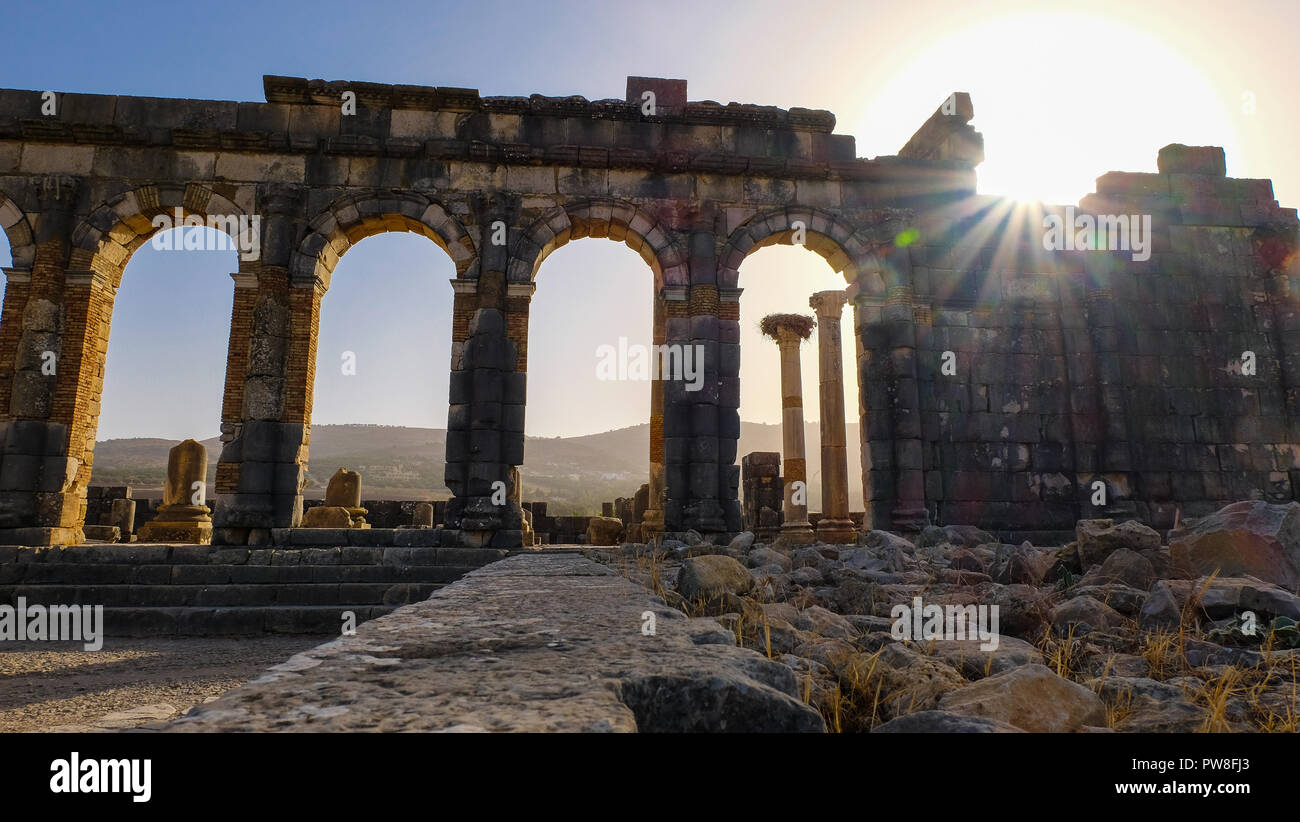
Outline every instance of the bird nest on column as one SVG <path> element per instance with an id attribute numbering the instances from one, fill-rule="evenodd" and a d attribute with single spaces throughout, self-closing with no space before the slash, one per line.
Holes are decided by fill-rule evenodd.
<path id="1" fill-rule="evenodd" d="M 785 328 L 791 331 L 804 340 L 808 339 L 816 325 L 816 321 L 811 315 L 776 313 L 764 316 L 760 323 L 760 329 L 763 334 L 775 340 L 778 339 L 778 329 Z"/>

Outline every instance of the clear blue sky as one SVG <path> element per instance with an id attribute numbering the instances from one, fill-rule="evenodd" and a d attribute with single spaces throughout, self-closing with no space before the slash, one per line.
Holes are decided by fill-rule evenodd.
<path id="1" fill-rule="evenodd" d="M 1225 145 L 1232 176 L 1271 176 L 1284 206 L 1300 203 L 1300 159 L 1294 140 L 1300 2 L 1217 3 L 1102 0 L 1058 16 L 1050 4 L 997 0 L 981 3 L 913 2 L 607 2 L 321 2 L 183 6 L 139 1 L 125 8 L 50 0 L 7 13 L 6 48 L 0 52 L 0 87 L 258 101 L 264 74 L 479 88 L 485 94 L 581 94 L 590 98 L 622 97 L 627 74 L 687 78 L 691 98 L 832 109 L 840 132 L 857 136 L 859 157 L 893 154 L 951 90 L 970 90 L 989 157 L 980 170 L 981 191 L 1076 202 L 1106 170 L 1154 171 L 1157 148 L 1171 142 Z M 341 261 L 323 307 L 315 421 L 441 426 L 445 423 L 452 265 L 430 241 L 407 235 L 384 235 L 363 241 Z M 154 252 L 145 247 L 130 263 L 117 301 L 99 438 L 129 436 L 206 437 L 217 433 L 235 255 L 229 252 Z M 595 381 L 595 347 L 649 336 L 649 270 L 630 249 L 604 240 L 586 240 L 559 250 L 542 267 L 532 318 L 528 433 L 547 436 L 593 432 L 646 421 L 648 386 Z M 759 251 L 742 269 L 743 419 L 776 423 L 780 416 L 775 347 L 759 338 L 755 325 L 763 312 L 807 309 L 807 294 L 843 283 L 819 258 L 799 250 L 775 248 Z M 804 358 L 806 414 L 817 419 L 815 347 Z M 356 353 L 357 375 L 343 376 L 338 365 L 344 351 Z M 1248 115 L 1241 108 L 1245 93 L 1257 104 Z M 857 414 L 851 381 L 848 418 Z"/>

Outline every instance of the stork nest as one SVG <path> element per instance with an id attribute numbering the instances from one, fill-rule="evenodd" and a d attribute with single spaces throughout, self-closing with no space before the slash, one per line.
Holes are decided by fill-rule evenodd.
<path id="1" fill-rule="evenodd" d="M 804 340 L 808 339 L 816 325 L 816 320 L 810 316 L 799 314 L 786 314 L 779 313 L 767 315 L 761 320 L 760 329 L 763 334 L 775 340 L 778 340 L 778 329 L 783 327 L 788 329 Z"/>

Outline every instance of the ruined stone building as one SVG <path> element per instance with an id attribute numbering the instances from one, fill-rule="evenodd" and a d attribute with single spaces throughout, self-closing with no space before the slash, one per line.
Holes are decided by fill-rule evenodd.
<path id="1" fill-rule="evenodd" d="M 474 90 L 267 77 L 265 104 L 58 93 L 53 115 L 41 91 L 0 90 L 0 219 L 12 248 L 0 325 L 0 544 L 69 544 L 81 540 L 114 298 L 129 257 L 156 229 L 156 216 L 178 212 L 249 236 L 236 273 L 221 428 L 224 444 L 212 493 L 215 542 L 254 545 L 301 521 L 320 307 L 335 265 L 354 243 L 379 232 L 415 231 L 429 238 L 456 263 L 446 480 L 454 496 L 444 511 L 445 535 L 465 545 L 518 546 L 524 524 L 518 488 L 528 392 L 563 388 L 527 384 L 529 309 L 537 275 L 552 250 L 581 237 L 610 238 L 639 251 L 654 277 L 654 343 L 702 346 L 706 383 L 693 393 L 674 380 L 653 384 L 646 525 L 670 531 L 739 531 L 739 270 L 747 255 L 764 245 L 802 240 L 844 275 L 856 338 L 861 442 L 847 449 L 861 458 L 870 525 L 910 530 L 927 523 L 969 523 L 1012 534 L 1069 529 L 1078 517 L 1128 515 L 1160 527 L 1247 496 L 1292 500 L 1300 487 L 1300 324 L 1296 210 L 1279 208 L 1268 180 L 1227 179 L 1222 151 L 1171 146 L 1159 151 L 1159 173 L 1106 173 L 1078 214 L 1152 217 L 1150 255 L 1085 248 L 1087 237 L 1047 250 L 1043 209 L 974 193 L 982 145 L 966 95 L 950 97 L 896 155 L 863 160 L 827 111 L 687 101 L 686 82 L 629 78 L 626 100 L 482 96 Z M 492 501 L 495 482 L 510 487 L 505 505 Z M 201 311 L 176 289 L 177 311 Z"/>

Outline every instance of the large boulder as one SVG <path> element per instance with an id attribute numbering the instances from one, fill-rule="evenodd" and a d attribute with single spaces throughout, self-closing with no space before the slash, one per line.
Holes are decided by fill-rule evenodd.
<path id="1" fill-rule="evenodd" d="M 1228 506 L 1200 519 L 1192 526 L 1170 534 L 1171 559 L 1176 570 L 1189 576 L 1206 576 L 1217 571 L 1220 576 L 1249 576 L 1290 589 L 1300 586 L 1300 503 L 1274 504 L 1258 501 L 1243 501 Z"/>
<path id="2" fill-rule="evenodd" d="M 588 544 L 595 546 L 610 546 L 620 544 L 624 535 L 624 524 L 619 518 L 594 516 L 590 518 L 587 530 L 587 536 Z"/>
<path id="3" fill-rule="evenodd" d="M 675 590 L 688 601 L 703 599 L 707 601 L 722 598 L 729 594 L 740 595 L 749 592 L 755 583 L 748 570 L 735 559 L 727 555 L 715 554 L 688 558 L 684 560 L 676 578 Z"/>
<path id="4" fill-rule="evenodd" d="M 1094 692 L 1079 684 L 1062 678 L 1043 665 L 1031 664 L 1013 668 L 945 694 L 939 701 L 938 707 L 942 710 L 973 716 L 982 716 L 1012 725 L 1028 732 L 1075 732 L 1086 726 L 1103 726 L 1106 721 L 1105 706 Z"/>
<path id="5" fill-rule="evenodd" d="M 1102 564 L 1109 555 L 1121 547 L 1136 552 L 1159 549 L 1160 545 L 1160 536 L 1154 529 L 1135 521 L 1126 521 L 1117 525 L 1110 519 L 1079 520 L 1076 526 L 1076 536 L 1078 547 L 1078 555 L 1082 569 L 1086 571 L 1097 565 Z"/>

